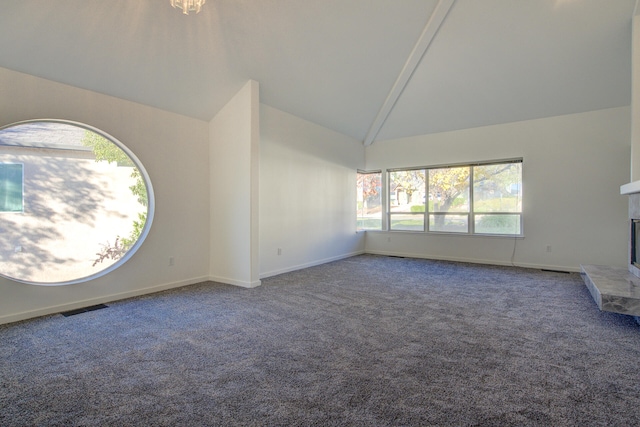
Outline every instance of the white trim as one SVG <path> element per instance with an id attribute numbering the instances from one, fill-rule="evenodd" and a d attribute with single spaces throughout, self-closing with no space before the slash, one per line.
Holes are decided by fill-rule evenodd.
<path id="1" fill-rule="evenodd" d="M 360 230 L 361 232 L 374 233 L 389 233 L 408 234 L 419 235 L 424 236 L 424 235 L 447 236 L 465 237 L 480 238 L 498 238 L 515 239 L 520 240 L 525 239 L 525 235 L 493 234 L 483 234 L 477 233 L 473 234 L 469 233 L 442 232 L 432 231 L 400 230 Z"/>
<path id="2" fill-rule="evenodd" d="M 446 169 L 466 167 L 485 166 L 508 164 L 524 164 L 524 157 L 516 157 L 514 158 L 487 160 L 468 162 L 450 163 L 446 163 L 434 165 L 418 166 L 407 167 L 387 168 L 386 171 L 390 172 L 422 170 L 441 169 Z"/>
<path id="3" fill-rule="evenodd" d="M 22 172 L 21 181 L 21 203 L 22 209 L 19 211 L 0 211 L 0 214 L 24 214 L 25 210 L 25 202 L 24 198 L 25 190 L 25 171 L 24 162 L 8 161 L 1 161 L 0 165 L 21 165 L 21 174 Z"/>
<path id="4" fill-rule="evenodd" d="M 521 205 L 520 211 L 512 212 L 477 212 L 474 208 L 475 187 L 474 178 L 474 168 L 491 165 L 520 164 L 519 194 L 516 200 L 520 202 L 523 189 L 523 179 L 524 159 L 520 157 L 500 160 L 453 164 L 447 165 L 404 168 L 396 168 L 386 169 L 386 186 L 382 188 L 383 193 L 389 194 L 387 200 L 385 216 L 387 220 L 387 228 L 380 231 L 405 232 L 411 232 L 427 234 L 474 235 L 493 235 L 509 237 L 522 237 L 524 228 L 523 210 Z M 468 197 L 469 210 L 465 212 L 442 212 L 429 210 L 429 197 L 431 193 L 431 184 L 430 171 L 440 169 L 450 169 L 453 168 L 460 169 L 469 168 Z M 424 212 L 398 211 L 392 212 L 390 196 L 391 174 L 399 172 L 416 172 L 424 172 Z M 520 219 L 519 224 L 519 234 L 499 234 L 475 233 L 475 219 L 476 215 L 518 215 Z M 453 231 L 431 230 L 430 221 L 431 215 L 438 216 L 467 216 L 467 231 Z M 424 217 L 422 230 L 404 229 L 391 229 L 393 216 L 400 216 L 413 215 Z"/>
<path id="5" fill-rule="evenodd" d="M 564 266 L 528 263 L 511 263 L 511 261 L 504 261 L 466 258 L 460 257 L 456 257 L 436 256 L 425 254 L 406 253 L 389 251 L 366 251 L 367 254 L 411 258 L 426 259 L 459 262 L 477 264 L 503 266 L 509 266 L 526 268 L 552 270 L 571 272 L 580 272 L 580 266 Z"/>
<path id="6" fill-rule="evenodd" d="M 345 254 L 323 259 L 297 265 L 285 268 L 263 273 L 260 276 L 261 279 L 278 275 L 311 267 L 324 264 L 335 261 L 348 258 L 359 255 L 367 253 L 363 250 L 364 251 L 357 251 Z"/>
<path id="7" fill-rule="evenodd" d="M 223 277 L 215 276 L 208 276 L 208 280 L 219 283 L 225 284 L 247 288 L 253 288 L 257 287 L 261 285 L 261 281 L 259 280 L 250 282 L 237 280 Z"/>
<path id="8" fill-rule="evenodd" d="M 640 193 L 640 181 L 635 181 L 622 185 L 620 188 L 620 194 L 623 195 L 627 195 L 631 194 Z"/>
<path id="9" fill-rule="evenodd" d="M 42 316 L 56 314 L 66 311 L 77 309 L 98 304 L 103 304 L 116 301 L 149 294 L 199 283 L 209 281 L 209 277 L 203 276 L 175 282 L 152 286 L 140 289 L 104 296 L 77 301 L 70 303 L 57 305 L 8 315 L 0 316 L 0 324 L 10 323 Z"/>

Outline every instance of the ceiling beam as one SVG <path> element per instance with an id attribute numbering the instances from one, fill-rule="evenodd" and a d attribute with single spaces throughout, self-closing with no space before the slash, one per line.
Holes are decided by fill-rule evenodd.
<path id="1" fill-rule="evenodd" d="M 370 127 L 364 141 L 365 146 L 371 145 L 377 136 L 379 132 L 405 88 L 437 33 L 440 27 L 456 0 L 439 0 L 437 5 L 418 40 L 408 58 L 402 70 L 396 80 L 387 97 Z"/>

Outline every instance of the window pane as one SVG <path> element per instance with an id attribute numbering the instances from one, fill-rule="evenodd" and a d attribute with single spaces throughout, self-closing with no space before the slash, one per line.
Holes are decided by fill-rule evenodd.
<path id="1" fill-rule="evenodd" d="M 357 173 L 357 230 L 381 230 L 382 226 L 381 184 L 381 173 Z"/>
<path id="2" fill-rule="evenodd" d="M 469 182 L 470 174 L 470 167 L 454 167 L 450 168 L 429 169 L 429 212 L 469 212 L 469 196 L 470 186 Z"/>
<path id="3" fill-rule="evenodd" d="M 429 217 L 429 231 L 441 232 L 468 233 L 468 215 L 464 214 L 431 214 Z"/>
<path id="4" fill-rule="evenodd" d="M 496 234 L 521 235 L 521 216 L 518 214 L 485 214 L 483 215 L 475 215 L 474 225 L 475 229 L 475 233 L 486 234 Z"/>
<path id="5" fill-rule="evenodd" d="M 389 173 L 389 186 L 390 212 L 424 212 L 426 187 L 424 170 L 412 170 L 408 171 L 394 171 Z"/>
<path id="6" fill-rule="evenodd" d="M 153 214 L 153 192 L 146 172 L 135 156 L 125 146 L 95 129 L 74 123 L 55 120 L 19 122 L 0 129 L 0 164 L 6 165 L 0 169 L 0 207 L 24 212 L 19 215 L 3 214 L 0 223 L 0 275 L 15 280 L 38 284 L 65 284 L 76 283 L 100 276 L 122 265 L 137 249 L 148 232 Z"/>
<path id="7" fill-rule="evenodd" d="M 522 212 L 522 163 L 508 163 L 502 164 L 474 166 L 474 211 L 482 213 L 493 212 Z"/>
<path id="8" fill-rule="evenodd" d="M 424 214 L 391 214 L 390 217 L 390 229 L 393 230 L 416 231 L 424 231 Z"/>
<path id="9" fill-rule="evenodd" d="M 23 175 L 23 165 L 21 164 L 0 163 L 0 212 L 23 212 L 23 187 L 22 183 Z"/>

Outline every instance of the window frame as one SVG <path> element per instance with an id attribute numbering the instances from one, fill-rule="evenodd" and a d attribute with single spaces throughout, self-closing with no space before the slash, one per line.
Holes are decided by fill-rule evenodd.
<path id="1" fill-rule="evenodd" d="M 0 207 L 0 214 L 20 214 L 24 213 L 25 209 L 24 204 L 24 162 L 0 162 L 0 166 L 5 165 L 20 165 L 21 175 L 21 180 L 20 184 L 21 188 L 21 195 L 20 193 L 21 200 L 20 204 L 21 208 L 20 210 L 2 210 Z"/>
<path id="2" fill-rule="evenodd" d="M 147 195 L 147 214 L 145 223 L 142 228 L 138 238 L 121 258 L 112 264 L 92 274 L 76 278 L 59 281 L 44 282 L 34 281 L 8 275 L 0 271 L 0 277 L 1 277 L 20 283 L 31 285 L 50 287 L 72 285 L 88 282 L 106 275 L 119 268 L 133 257 L 147 238 L 153 223 L 155 214 L 155 195 L 151 178 L 143 164 L 130 148 L 118 139 L 104 131 L 93 126 L 83 123 L 75 121 L 62 119 L 31 119 L 11 123 L 4 125 L 0 125 L 0 131 L 13 127 L 33 123 L 55 123 L 69 125 L 92 132 L 107 140 L 124 152 L 138 170 L 144 183 Z M 24 202 L 24 166 L 22 167 L 23 177 L 22 181 L 23 189 L 23 214 L 25 209 Z M 6 163 L 20 163 L 18 162 L 3 162 Z"/>
<path id="3" fill-rule="evenodd" d="M 427 204 L 426 199 L 423 204 L 424 210 L 416 212 L 410 210 L 408 211 L 397 211 L 393 213 L 391 211 L 391 192 L 390 187 L 393 181 L 390 175 L 394 172 L 406 172 L 421 171 L 425 172 L 423 192 L 425 199 L 428 195 L 428 181 L 426 178 L 426 172 L 425 168 L 399 168 L 397 169 L 387 169 L 386 178 L 387 184 L 386 188 L 389 195 L 387 204 L 386 205 L 386 214 L 388 227 L 388 231 L 422 232 L 426 232 L 428 230 L 428 226 L 426 222 L 427 218 L 426 214 Z M 393 228 L 393 222 L 392 218 L 395 214 L 397 216 L 418 217 L 422 217 L 422 229 L 400 228 Z M 395 200 L 398 201 L 398 193 L 396 189 L 396 195 Z"/>
<path id="4" fill-rule="evenodd" d="M 505 159 L 451 164 L 397 168 L 387 168 L 385 174 L 386 180 L 385 193 L 391 194 L 391 176 L 392 172 L 424 170 L 425 182 L 425 189 L 424 212 L 391 212 L 391 196 L 387 197 L 386 210 L 386 220 L 387 226 L 385 231 L 394 232 L 409 232 L 450 235 L 504 237 L 511 238 L 524 237 L 524 225 L 522 204 L 524 165 L 523 157 Z M 520 178 L 518 194 L 518 200 L 521 209 L 516 212 L 477 212 L 474 206 L 474 167 L 520 163 Z M 461 168 L 462 167 L 469 167 L 469 196 L 468 201 L 469 207 L 467 212 L 442 212 L 430 211 L 428 199 L 430 192 L 430 186 L 429 171 L 435 169 Z M 518 234 L 498 233 L 485 233 L 476 231 L 476 217 L 480 215 L 492 216 L 507 215 L 514 216 L 519 227 Z M 432 216 L 467 216 L 467 232 L 432 230 L 430 224 Z M 424 230 L 396 229 L 392 228 L 393 215 L 423 215 Z"/>

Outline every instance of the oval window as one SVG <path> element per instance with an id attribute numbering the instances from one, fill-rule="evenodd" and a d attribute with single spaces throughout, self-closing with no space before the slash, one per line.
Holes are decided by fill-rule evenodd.
<path id="1" fill-rule="evenodd" d="M 44 285 L 63 285 L 83 282 L 103 275 L 117 268 L 129 259 L 139 247 L 150 229 L 154 210 L 153 190 L 148 175 L 140 162 L 128 148 L 114 138 L 99 130 L 83 124 L 58 120 L 36 120 L 16 123 L 0 128 L 0 275 L 24 283 Z"/>

